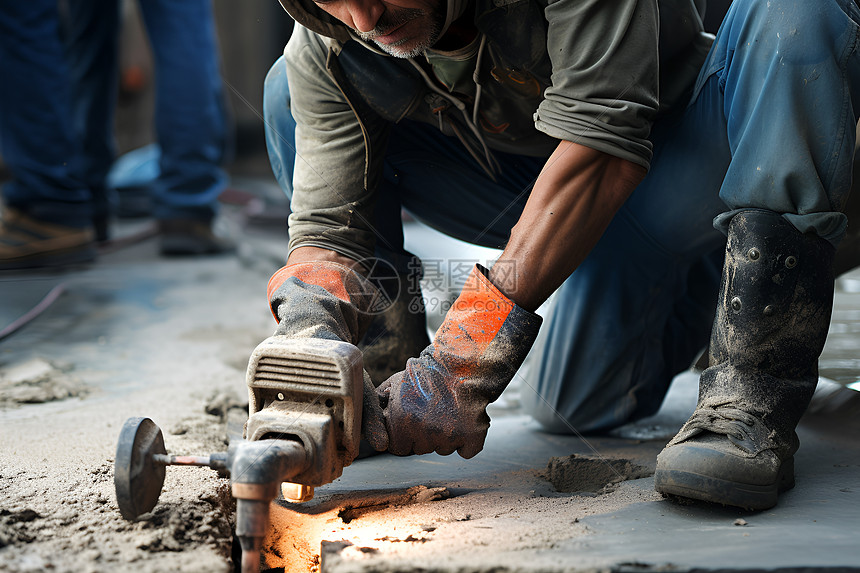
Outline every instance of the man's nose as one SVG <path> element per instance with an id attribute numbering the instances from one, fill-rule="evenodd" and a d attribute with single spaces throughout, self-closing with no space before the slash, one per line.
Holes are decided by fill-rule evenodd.
<path id="1" fill-rule="evenodd" d="M 385 8 L 380 0 L 347 0 L 347 8 L 353 23 L 353 27 L 360 32 L 370 32 L 375 28 L 377 23 Z"/>

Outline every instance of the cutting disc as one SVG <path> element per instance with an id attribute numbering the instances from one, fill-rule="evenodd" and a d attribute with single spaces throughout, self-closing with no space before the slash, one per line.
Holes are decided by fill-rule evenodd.
<path id="1" fill-rule="evenodd" d="M 128 419 L 121 430 L 116 451 L 114 480 L 117 500 L 120 511 L 124 518 L 131 521 L 152 510 L 155 506 L 163 486 L 166 470 L 165 465 L 153 462 L 153 454 L 166 454 L 162 433 L 160 429 L 151 419 L 140 417 Z"/>

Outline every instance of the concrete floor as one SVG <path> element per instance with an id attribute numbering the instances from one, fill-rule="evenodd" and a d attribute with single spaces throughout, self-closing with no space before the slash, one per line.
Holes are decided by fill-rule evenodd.
<path id="1" fill-rule="evenodd" d="M 840 279 L 830 337 L 821 360 L 822 375 L 837 383 L 825 386 L 799 431 L 803 445 L 797 456 L 797 488 L 782 496 L 776 509 L 753 513 L 696 503 L 679 504 L 654 494 L 652 477 L 627 480 L 600 493 L 585 490 L 558 492 L 545 477 L 549 459 L 577 454 L 600 466 L 618 458 L 649 469 L 663 444 L 684 421 L 695 403 L 696 377 L 689 373 L 677 377 L 661 413 L 606 438 L 557 437 L 539 432 L 518 411 L 518 394 L 530 390 L 517 381 L 490 413 L 494 419 L 485 450 L 472 460 L 432 455 L 405 459 L 384 455 L 355 462 L 336 482 L 318 490 L 316 500 L 304 508 L 278 504 L 269 543 L 268 567 L 300 570 L 304 565 L 284 562 L 282 547 L 298 547 L 301 535 L 309 545 L 309 566 L 328 571 L 674 570 L 819 570 L 860 571 L 860 408 L 855 391 L 846 389 L 860 380 L 860 276 L 859 272 Z M 108 481 L 87 481 L 94 468 L 109 468 L 121 422 L 129 416 L 149 415 L 166 430 L 167 449 L 175 453 L 203 453 L 220 442 L 186 429 L 219 424 L 201 411 L 217 392 L 243 396 L 243 368 L 251 349 L 275 328 L 264 302 L 266 280 L 286 254 L 282 225 L 247 227 L 240 209 L 229 207 L 222 225 L 242 243 L 238 255 L 190 260 L 159 258 L 151 239 L 106 255 L 95 265 L 63 272 L 7 273 L 0 277 L 0 330 L 61 284 L 64 293 L 40 316 L 0 344 L 0 571 L 229 570 L 223 548 L 203 535 L 186 534 L 172 550 L 139 543 L 139 535 L 157 535 L 158 521 L 126 527 L 117 516 Z M 420 226 L 409 225 L 406 242 L 425 260 L 451 261 L 492 260 L 493 251 L 463 247 Z M 59 398 L 20 404 L 7 400 L 16 369 L 35 360 L 60 377 Z M 343 499 L 373 492 L 402 492 L 416 486 L 445 489 L 438 500 L 415 505 L 377 504 L 375 515 L 343 519 Z M 161 506 L 182 508 L 221 486 L 203 470 L 177 469 L 171 472 Z M 92 495 L 102 496 L 100 522 L 83 526 L 80 516 L 52 522 L 60 502 L 86 512 Z M 376 518 L 392 530 L 366 541 L 360 534 Z M 41 516 L 25 524 L 7 519 L 29 508 Z M 127 539 L 128 543 L 108 552 L 112 539 Z M 122 227 L 123 234 L 141 230 L 140 224 Z M 446 286 L 434 294 L 440 299 L 450 295 Z M 316 518 L 320 524 L 311 536 L 308 527 Z"/>

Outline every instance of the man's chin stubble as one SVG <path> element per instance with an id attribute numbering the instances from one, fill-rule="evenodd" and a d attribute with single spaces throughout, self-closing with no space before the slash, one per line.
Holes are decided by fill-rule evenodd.
<path id="1" fill-rule="evenodd" d="M 430 45 L 426 45 L 421 43 L 409 50 L 403 50 L 399 48 L 409 40 L 405 40 L 394 45 L 388 44 L 383 44 L 374 40 L 374 44 L 387 54 L 391 56 L 404 59 L 417 57 L 423 54 Z"/>
<path id="2" fill-rule="evenodd" d="M 443 21 L 432 21 L 429 26 L 426 36 L 423 40 L 419 40 L 415 46 L 408 50 L 400 49 L 401 46 L 409 42 L 410 38 L 406 38 L 394 44 L 384 44 L 377 41 L 375 37 L 379 35 L 381 29 L 385 29 L 390 30 L 394 27 L 398 27 L 407 23 L 410 21 L 409 15 L 403 14 L 403 18 L 389 21 L 379 24 L 377 28 L 370 32 L 357 32 L 359 36 L 365 41 L 372 42 L 380 49 L 387 54 L 395 57 L 404 59 L 417 57 L 423 55 L 425 51 L 433 46 L 439 37 Z M 416 11 L 413 15 L 414 18 L 425 15 Z"/>

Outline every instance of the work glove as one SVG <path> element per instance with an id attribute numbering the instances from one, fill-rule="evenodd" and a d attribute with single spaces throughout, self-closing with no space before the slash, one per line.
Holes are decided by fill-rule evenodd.
<path id="1" fill-rule="evenodd" d="M 371 282 L 350 268 L 337 263 L 320 261 L 293 264 L 283 267 L 272 276 L 268 284 L 268 296 L 272 313 L 279 322 L 275 335 L 283 335 L 293 338 L 308 338 L 337 340 L 357 345 L 373 317 L 368 311 L 382 294 Z M 382 451 L 388 448 L 388 437 L 380 404 L 369 376 L 364 372 L 362 435 L 375 450 Z"/>
<path id="2" fill-rule="evenodd" d="M 542 321 L 541 317 L 518 306 L 499 291 L 489 280 L 485 267 L 475 265 L 459 297 L 447 314 L 432 343 L 416 358 L 408 359 L 405 371 L 394 375 L 384 382 L 377 391 L 383 406 L 389 441 L 387 450 L 397 455 L 423 454 L 435 451 L 443 456 L 456 451 L 464 458 L 471 458 L 482 450 L 490 422 L 486 407 L 498 398 L 519 368 L 534 343 Z"/>

